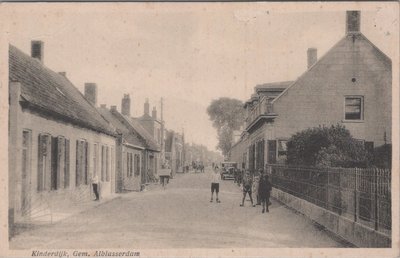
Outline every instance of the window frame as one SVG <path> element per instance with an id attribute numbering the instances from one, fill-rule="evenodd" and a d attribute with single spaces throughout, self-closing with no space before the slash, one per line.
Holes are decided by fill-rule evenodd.
<path id="1" fill-rule="evenodd" d="M 345 95 L 344 98 L 344 110 L 343 114 L 344 116 L 343 121 L 346 122 L 363 122 L 364 120 L 364 103 L 365 99 L 364 96 L 360 95 Z M 348 105 L 346 104 L 346 100 L 348 99 L 360 99 L 360 118 L 358 119 L 350 119 L 346 118 L 346 109 Z M 356 105 L 352 105 L 350 106 L 354 106 Z"/>

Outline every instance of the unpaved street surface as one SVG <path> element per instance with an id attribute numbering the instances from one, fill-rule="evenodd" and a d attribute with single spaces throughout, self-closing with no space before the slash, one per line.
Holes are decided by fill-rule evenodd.
<path id="1" fill-rule="evenodd" d="M 165 190 L 158 186 L 153 186 L 150 191 L 125 193 L 120 197 L 51 225 L 37 227 L 16 236 L 10 242 L 11 249 L 51 248 L 156 248 L 234 248 L 303 247 L 343 247 L 343 243 L 339 242 L 317 227 L 306 218 L 292 211 L 273 200 L 269 213 L 261 214 L 261 206 L 251 207 L 250 201 L 245 201 L 245 207 L 239 207 L 242 194 L 240 188 L 231 181 L 223 181 L 220 186 L 220 195 L 221 203 L 210 203 L 210 169 L 205 173 L 177 175 L 169 184 Z"/>

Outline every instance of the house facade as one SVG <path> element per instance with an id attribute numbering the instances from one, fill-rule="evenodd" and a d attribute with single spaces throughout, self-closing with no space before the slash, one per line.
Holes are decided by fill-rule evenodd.
<path id="1" fill-rule="evenodd" d="M 353 137 L 365 143 L 366 148 L 377 147 L 391 142 L 391 105 L 392 75 L 391 60 L 363 35 L 360 30 L 361 13 L 357 11 L 347 11 L 346 16 L 346 35 L 328 51 L 322 58 L 318 59 L 316 49 L 308 49 L 308 69 L 296 81 L 288 83 L 278 91 L 273 94 L 257 89 L 255 95 L 244 105 L 248 113 L 245 124 L 247 139 L 248 168 L 255 169 L 262 167 L 266 163 L 275 163 L 284 162 L 286 157 L 286 142 L 295 133 L 311 127 L 326 126 L 341 124 L 349 130 Z M 230 152 L 237 152 L 235 148 L 242 145 L 237 144 Z"/>
<path id="2" fill-rule="evenodd" d="M 172 176 L 174 177 L 176 173 L 180 173 L 184 172 L 184 168 L 183 168 L 185 164 L 184 157 L 184 140 L 183 135 L 182 135 L 171 130 L 170 131 L 166 131 L 165 148 L 165 160 L 167 161 L 171 168 L 172 172 Z"/>
<path id="3" fill-rule="evenodd" d="M 152 113 L 150 116 L 150 106 L 148 98 L 144 104 L 144 115 L 136 119 L 147 132 L 160 147 L 160 151 L 164 149 L 164 129 L 163 122 L 157 118 L 157 111 L 155 107 L 153 107 Z M 163 151 L 155 153 L 150 153 L 148 163 L 149 164 L 148 171 L 149 175 L 157 176 L 157 173 L 160 168 L 164 158 L 162 155 Z"/>
<path id="4" fill-rule="evenodd" d="M 9 209 L 10 223 L 32 219 L 40 205 L 66 201 L 77 202 L 89 201 L 93 198 L 91 188 L 91 177 L 96 173 L 101 182 L 101 198 L 115 193 L 115 165 L 116 135 L 114 130 L 96 109 L 95 105 L 85 98 L 83 94 L 62 74 L 52 71 L 43 64 L 43 42 L 33 41 L 32 46 L 32 56 L 27 55 L 12 45 L 9 46 L 9 192 Z M 90 88 L 96 90 L 95 84 L 88 84 Z"/>

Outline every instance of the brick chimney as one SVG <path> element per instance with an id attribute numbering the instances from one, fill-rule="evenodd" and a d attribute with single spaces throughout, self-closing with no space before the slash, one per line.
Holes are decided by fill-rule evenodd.
<path id="1" fill-rule="evenodd" d="M 43 62 L 44 52 L 43 54 L 44 48 L 44 43 L 41 41 L 37 41 L 33 40 L 35 41 L 31 41 L 31 57 L 37 59 L 42 62 Z"/>
<path id="2" fill-rule="evenodd" d="M 346 34 L 355 34 L 360 33 L 360 24 L 361 12 L 352 10 L 353 11 L 347 11 L 346 14 Z"/>
<path id="3" fill-rule="evenodd" d="M 157 119 L 157 112 L 156 107 L 153 107 L 152 113 L 152 117 L 153 119 Z"/>
<path id="4" fill-rule="evenodd" d="M 148 98 L 146 98 L 146 102 L 144 104 L 144 113 L 145 115 L 149 115 L 149 102 Z"/>
<path id="5" fill-rule="evenodd" d="M 317 49 L 315 48 L 308 48 L 307 53 L 307 60 L 308 64 L 307 67 L 308 69 L 312 66 L 317 62 Z"/>
<path id="6" fill-rule="evenodd" d="M 84 94 L 86 99 L 95 106 L 97 105 L 97 87 L 96 83 L 85 83 L 85 92 Z"/>
<path id="7" fill-rule="evenodd" d="M 115 105 L 111 105 L 113 106 L 110 106 L 110 111 L 117 111 L 117 107 Z"/>
<path id="8" fill-rule="evenodd" d="M 121 107 L 121 112 L 122 114 L 130 117 L 130 107 L 131 101 L 130 103 L 130 98 L 129 94 L 124 94 L 124 96 L 122 100 Z"/>

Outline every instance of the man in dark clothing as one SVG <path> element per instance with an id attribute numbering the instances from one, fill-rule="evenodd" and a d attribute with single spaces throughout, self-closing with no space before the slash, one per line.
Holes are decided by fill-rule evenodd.
<path id="1" fill-rule="evenodd" d="M 270 203 L 269 200 L 270 196 L 270 192 L 272 189 L 272 185 L 269 180 L 268 176 L 264 171 L 260 179 L 259 184 L 258 191 L 258 195 L 263 206 L 262 213 L 267 212 L 269 212 L 269 208 L 268 207 Z"/>
<path id="2" fill-rule="evenodd" d="M 252 206 L 255 207 L 254 203 L 253 205 L 252 192 L 252 183 L 253 185 L 252 179 L 250 175 L 250 171 L 246 171 L 246 173 L 243 182 L 243 195 L 242 202 L 240 205 L 240 206 L 244 206 L 244 201 L 246 196 L 246 192 L 249 195 Z"/>

